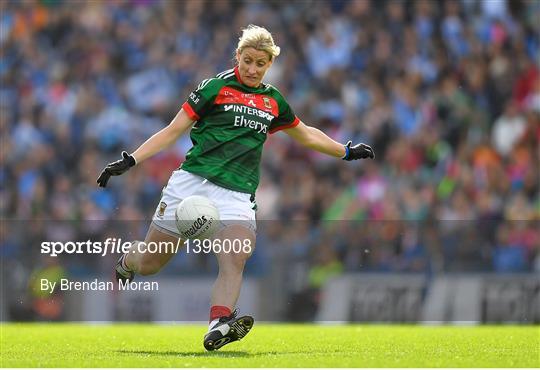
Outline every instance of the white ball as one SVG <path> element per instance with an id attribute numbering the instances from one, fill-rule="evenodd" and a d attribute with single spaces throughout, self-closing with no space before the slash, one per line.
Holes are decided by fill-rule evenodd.
<path id="1" fill-rule="evenodd" d="M 185 239 L 211 239 L 215 233 L 219 228 L 220 218 L 218 209 L 212 201 L 204 196 L 195 195 L 186 198 L 179 204 L 175 212 L 176 224 L 180 234 Z"/>

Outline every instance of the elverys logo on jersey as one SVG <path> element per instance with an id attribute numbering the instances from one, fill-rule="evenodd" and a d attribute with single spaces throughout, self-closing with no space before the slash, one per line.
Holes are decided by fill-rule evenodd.
<path id="1" fill-rule="evenodd" d="M 229 104 L 223 106 L 224 111 L 227 112 L 241 113 L 234 116 L 234 127 L 246 127 L 254 130 L 260 133 L 265 134 L 268 132 L 268 128 L 274 116 L 267 112 L 259 110 L 255 108 L 248 107 L 241 105 L 237 105 Z M 258 118 L 267 122 L 261 122 L 256 118 Z"/>

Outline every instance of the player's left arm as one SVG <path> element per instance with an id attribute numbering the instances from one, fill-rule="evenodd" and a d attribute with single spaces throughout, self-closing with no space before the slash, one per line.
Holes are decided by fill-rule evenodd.
<path id="1" fill-rule="evenodd" d="M 352 160 L 375 157 L 373 149 L 366 144 L 362 143 L 353 146 L 351 141 L 344 145 L 334 140 L 318 129 L 307 125 L 301 121 L 297 125 L 292 128 L 286 129 L 283 131 L 300 144 L 304 146 L 328 155 L 341 158 L 345 160 Z"/>

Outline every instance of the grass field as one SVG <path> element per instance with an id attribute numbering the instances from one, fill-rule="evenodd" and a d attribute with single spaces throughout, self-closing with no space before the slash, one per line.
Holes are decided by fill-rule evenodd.
<path id="1" fill-rule="evenodd" d="M 138 325 L 30 324 L 4 324 L 0 326 L 1 334 L 0 346 L 2 367 L 540 367 L 540 326 L 431 327 L 415 326 L 362 326 L 358 325 L 336 326 L 296 325 L 256 325 L 250 334 L 242 341 L 231 344 L 216 352 L 204 352 L 201 341 L 206 327 L 191 325 L 162 325 L 142 324 Z"/>

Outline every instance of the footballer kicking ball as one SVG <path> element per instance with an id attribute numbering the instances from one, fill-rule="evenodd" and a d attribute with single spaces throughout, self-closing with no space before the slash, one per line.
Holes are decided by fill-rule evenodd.
<path id="1" fill-rule="evenodd" d="M 204 196 L 195 195 L 185 198 L 178 206 L 175 212 L 176 224 L 180 234 L 185 239 L 211 239 L 215 233 L 219 228 L 220 218 L 218 209 L 212 201 Z"/>

